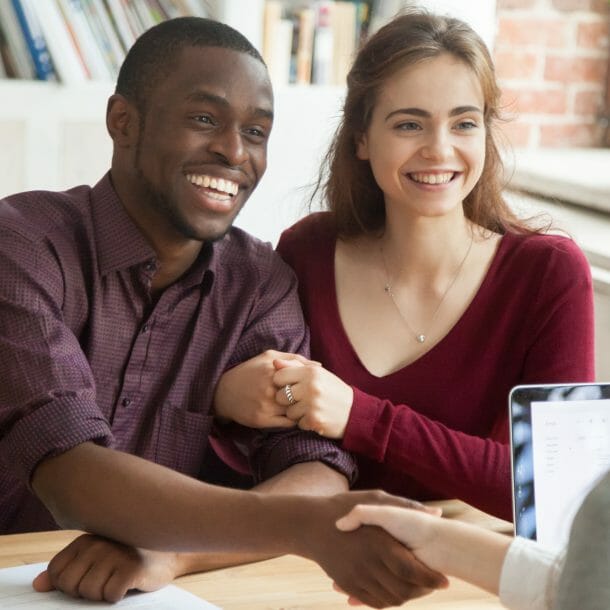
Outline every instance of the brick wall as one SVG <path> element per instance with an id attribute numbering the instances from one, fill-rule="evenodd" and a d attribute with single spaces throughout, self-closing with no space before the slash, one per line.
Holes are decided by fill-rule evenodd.
<path id="1" fill-rule="evenodd" d="M 599 146 L 610 143 L 607 127 L 609 113 L 610 89 L 608 82 L 610 58 L 610 0 L 497 0 L 497 30 L 494 53 L 498 77 L 503 90 L 505 114 L 510 120 L 503 128 L 513 147 Z"/>

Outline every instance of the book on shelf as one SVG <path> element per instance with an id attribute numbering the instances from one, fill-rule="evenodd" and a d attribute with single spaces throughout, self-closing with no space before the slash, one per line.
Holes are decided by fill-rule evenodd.
<path id="1" fill-rule="evenodd" d="M 104 0 L 106 11 L 118 35 L 125 52 L 132 46 L 138 36 L 138 32 L 133 28 L 126 11 L 123 0 Z"/>
<path id="2" fill-rule="evenodd" d="M 75 84 L 84 82 L 90 77 L 90 73 L 75 39 L 75 34 L 70 24 L 65 20 L 58 4 L 53 1 L 39 2 L 32 2 L 32 7 L 36 12 L 48 47 L 54 62 L 55 68 L 61 81 L 67 84 Z"/>
<path id="3" fill-rule="evenodd" d="M 99 41 L 100 47 L 108 65 L 112 76 L 117 75 L 126 53 L 118 34 L 106 9 L 103 0 L 85 0 L 85 11 L 91 27 Z"/>
<path id="4" fill-rule="evenodd" d="M 53 64 L 43 33 L 41 26 L 35 13 L 32 9 L 31 4 L 32 0 L 12 0 L 13 8 L 18 19 L 22 34 L 31 55 L 35 70 L 36 76 L 39 80 L 48 81 L 54 81 L 58 79 Z"/>
<path id="5" fill-rule="evenodd" d="M 331 26 L 333 34 L 332 61 L 332 82 L 335 84 L 346 84 L 346 78 L 353 61 L 357 46 L 357 39 L 360 29 L 358 22 L 357 3 L 345 1 L 333 3 L 331 14 Z"/>
<path id="6" fill-rule="evenodd" d="M 32 79 L 36 78 L 36 71 L 33 59 L 31 55 L 22 31 L 17 14 L 13 5 L 12 0 L 0 0 L 0 23 L 2 24 L 6 46 L 5 54 L 9 58 L 8 63 L 10 67 L 10 72 L 15 78 L 28 79 Z"/>
<path id="7" fill-rule="evenodd" d="M 266 0 L 265 5 L 263 31 L 263 56 L 269 68 L 273 82 L 286 83 L 286 64 L 290 65 L 289 82 L 302 84 L 343 85 L 361 39 L 365 36 L 371 12 L 371 1 L 350 1 L 316 0 L 309 2 L 293 2 L 278 0 Z M 289 46 L 288 26 L 292 22 L 292 40 Z"/>
<path id="8" fill-rule="evenodd" d="M 298 11 L 298 21 L 296 33 L 295 72 L 295 82 L 298 84 L 307 84 L 311 83 L 312 72 L 313 46 L 315 26 L 315 10 L 311 7 L 304 7 Z"/>
<path id="9" fill-rule="evenodd" d="M 10 49 L 9 49 L 7 40 L 4 33 L 2 20 L 0 18 L 0 75 L 4 78 L 17 78 L 16 70 Z"/>
<path id="10" fill-rule="evenodd" d="M 91 78 L 97 80 L 109 80 L 112 74 L 100 47 L 98 39 L 86 14 L 83 0 L 56 0 L 64 20 L 73 35 L 74 41 L 80 56 Z"/>
<path id="11" fill-rule="evenodd" d="M 291 57 L 293 42 L 293 33 L 294 27 L 292 19 L 283 18 L 283 3 L 279 0 L 266 1 L 264 13 L 263 55 L 266 61 L 270 76 L 274 84 L 281 85 L 290 83 Z"/>

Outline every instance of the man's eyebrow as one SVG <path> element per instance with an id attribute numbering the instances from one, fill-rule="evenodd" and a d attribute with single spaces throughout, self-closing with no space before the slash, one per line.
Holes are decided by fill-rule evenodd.
<path id="1" fill-rule="evenodd" d="M 386 121 L 397 115 L 407 115 L 425 118 L 429 118 L 432 116 L 430 112 L 416 107 L 412 107 L 410 108 L 403 108 L 397 109 L 389 113 L 385 118 Z M 454 107 L 449 113 L 449 116 L 458 116 L 465 113 L 474 112 L 481 114 L 483 114 L 482 110 L 479 107 L 470 105 Z"/>
<path id="2" fill-rule="evenodd" d="M 187 101 L 192 102 L 204 102 L 213 104 L 227 109 L 230 105 L 229 101 L 224 97 L 202 90 L 197 90 L 190 93 L 186 98 Z M 252 113 L 255 117 L 265 119 L 272 121 L 275 115 L 271 109 L 257 107 L 252 109 Z"/>

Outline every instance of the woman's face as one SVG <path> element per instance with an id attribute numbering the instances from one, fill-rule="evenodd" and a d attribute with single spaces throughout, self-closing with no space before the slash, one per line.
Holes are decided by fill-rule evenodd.
<path id="1" fill-rule="evenodd" d="M 443 54 L 404 68 L 391 76 L 380 90 L 369 127 L 357 145 L 357 157 L 369 161 L 377 183 L 384 193 L 387 213 L 393 207 L 399 207 L 415 217 L 434 217 L 454 213 L 463 214 L 461 204 L 480 178 L 484 166 L 486 134 L 484 122 L 484 99 L 480 84 L 474 72 L 464 63 L 450 54 Z"/>

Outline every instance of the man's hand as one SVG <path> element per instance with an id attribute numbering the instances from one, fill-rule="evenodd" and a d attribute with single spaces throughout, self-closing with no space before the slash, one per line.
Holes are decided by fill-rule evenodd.
<path id="1" fill-rule="evenodd" d="M 86 534 L 77 538 L 54 557 L 50 562 L 47 569 L 36 577 L 33 582 L 34 589 L 41 592 L 57 589 L 73 597 L 78 597 L 96 601 L 116 602 L 122 599 L 129 590 L 152 591 L 159 589 L 169 583 L 178 575 L 177 556 L 173 553 L 166 553 L 136 549 L 94 535 Z"/>
<path id="2" fill-rule="evenodd" d="M 340 532 L 334 525 L 338 517 L 343 516 L 357 504 L 391 505 L 426 510 L 421 504 L 389 495 L 382 492 L 354 492 L 320 499 L 321 515 L 316 509 L 311 512 L 312 521 L 305 524 L 308 529 L 307 546 L 303 554 L 317 562 L 334 581 L 339 588 L 348 594 L 352 603 L 360 602 L 376 608 L 398 605 L 431 592 L 431 590 L 448 586 L 446 576 L 430 569 L 422 563 L 405 547 L 383 530 L 375 527 L 363 527 L 353 532 Z"/>
<path id="3" fill-rule="evenodd" d="M 286 408 L 276 402 L 275 395 L 278 388 L 273 383 L 273 376 L 275 372 L 273 361 L 277 359 L 289 360 L 296 364 L 302 364 L 315 365 L 320 363 L 308 360 L 300 355 L 281 352 L 273 350 L 267 350 L 261 354 L 244 362 L 225 372 L 217 385 L 214 400 L 214 409 L 217 416 L 230 420 L 251 428 L 287 428 L 296 426 L 294 421 L 286 416 Z"/>

